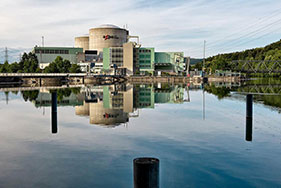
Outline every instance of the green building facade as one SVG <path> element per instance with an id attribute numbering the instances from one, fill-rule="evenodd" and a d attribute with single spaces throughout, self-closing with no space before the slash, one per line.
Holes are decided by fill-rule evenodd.
<path id="1" fill-rule="evenodd" d="M 129 59 L 122 49 L 122 47 L 117 47 L 113 48 L 103 48 L 103 69 L 108 70 L 114 64 L 118 65 L 118 67 L 124 67 L 124 61 L 126 60 L 132 62 L 136 68 L 139 72 L 141 74 L 153 73 L 155 71 L 162 71 L 178 73 L 185 71 L 185 60 L 183 52 L 155 52 L 155 48 L 134 48 L 132 57 L 133 58 Z M 123 59 L 123 65 L 122 61 Z M 131 63 L 126 63 L 129 64 Z"/>
<path id="2" fill-rule="evenodd" d="M 83 54 L 83 48 L 79 48 L 61 47 L 34 47 L 33 52 L 36 56 L 37 56 L 40 68 L 44 68 L 49 65 L 49 63 L 53 62 L 58 56 L 60 56 L 64 59 L 68 60 L 72 63 L 78 63 L 78 59 L 77 57 L 79 53 Z"/>
<path id="3" fill-rule="evenodd" d="M 140 72 L 151 72 L 151 74 L 154 70 L 155 55 L 154 57 L 155 52 L 154 48 L 139 48 L 138 53 L 138 65 Z"/>
<path id="4" fill-rule="evenodd" d="M 103 68 L 104 70 L 108 70 L 110 67 L 110 48 L 104 48 L 103 51 Z"/>
<path id="5" fill-rule="evenodd" d="M 134 107 L 137 108 L 154 108 L 154 87 L 152 86 L 143 85 L 139 85 L 134 88 Z"/>
<path id="6" fill-rule="evenodd" d="M 184 54 L 183 52 L 155 52 L 155 70 L 158 71 L 172 71 L 178 73 L 182 71 L 184 71 L 185 67 Z"/>

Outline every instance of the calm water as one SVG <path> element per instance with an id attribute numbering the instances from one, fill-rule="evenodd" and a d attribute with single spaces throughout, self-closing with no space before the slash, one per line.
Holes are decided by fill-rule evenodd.
<path id="1" fill-rule="evenodd" d="M 252 141 L 245 141 L 246 127 L 246 98 L 238 86 L 234 91 L 227 88 L 212 86 L 205 87 L 204 93 L 200 86 L 174 86 L 162 84 L 157 84 L 153 86 L 146 85 L 96 86 L 71 89 L 57 90 L 58 108 L 58 130 L 57 134 L 52 134 L 51 117 L 51 95 L 49 90 L 0 93 L 0 187 L 133 187 L 133 158 L 148 156 L 160 158 L 160 187 L 281 187 L 281 120 L 280 95 L 254 95 L 254 111 Z"/>

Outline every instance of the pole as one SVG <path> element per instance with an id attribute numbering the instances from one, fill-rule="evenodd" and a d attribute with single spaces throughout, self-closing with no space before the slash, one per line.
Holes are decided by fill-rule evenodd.
<path id="1" fill-rule="evenodd" d="M 57 94 L 56 92 L 52 92 L 52 100 L 51 113 L 52 117 L 51 115 L 52 129 L 52 133 L 55 134 L 56 134 L 58 130 L 57 127 Z"/>
<path id="2" fill-rule="evenodd" d="M 133 160 L 134 181 L 134 188 L 159 188 L 159 159 L 155 158 L 149 158 L 143 157 L 145 158 L 137 158 Z"/>
<path id="3" fill-rule="evenodd" d="M 203 87 L 202 91 L 203 89 L 203 120 L 205 120 L 205 92 Z"/>
<path id="4" fill-rule="evenodd" d="M 42 47 L 44 47 L 44 36 L 42 36 Z"/>
<path id="5" fill-rule="evenodd" d="M 203 55 L 203 62 L 202 73 L 204 78 L 205 74 L 204 76 L 205 67 L 205 53 L 206 49 L 205 51 L 206 47 L 206 40 L 204 40 L 204 44 Z"/>
<path id="6" fill-rule="evenodd" d="M 8 62 L 8 49 L 9 48 L 5 47 L 5 62 Z"/>
<path id="7" fill-rule="evenodd" d="M 246 141 L 252 141 L 252 136 L 253 120 L 253 96 L 252 94 L 248 94 L 246 97 Z"/>

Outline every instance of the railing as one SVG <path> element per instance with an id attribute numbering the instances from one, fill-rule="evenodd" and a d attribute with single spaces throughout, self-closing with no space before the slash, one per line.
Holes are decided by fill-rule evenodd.
<path id="1" fill-rule="evenodd" d="M 235 61 L 232 61 L 229 68 L 230 70 L 235 71 L 247 73 L 281 73 L 281 61 L 276 61 L 268 60 L 263 61 L 251 60 L 239 60 Z"/>
<path id="2" fill-rule="evenodd" d="M 88 74 L 86 73 L 0 73 L 0 77 L 34 77 L 32 76 L 37 77 L 43 76 L 42 77 L 46 76 L 55 77 L 64 77 L 68 76 L 72 77 L 77 76 L 85 76 Z"/>

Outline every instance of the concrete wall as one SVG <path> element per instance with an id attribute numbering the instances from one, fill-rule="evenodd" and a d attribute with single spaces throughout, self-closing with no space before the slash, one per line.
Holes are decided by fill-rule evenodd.
<path id="1" fill-rule="evenodd" d="M 122 47 L 123 43 L 126 43 L 129 32 L 127 30 L 119 28 L 94 28 L 89 30 L 89 49 L 92 50 L 98 50 L 98 52 L 102 52 L 103 50 L 103 48 L 116 47 Z M 109 36 L 110 36 L 107 40 L 106 38 L 107 34 Z"/>
<path id="2" fill-rule="evenodd" d="M 104 108 L 102 100 L 101 102 L 95 103 L 90 103 L 90 124 L 95 124 L 108 125 L 108 126 L 128 122 L 129 118 L 128 113 L 125 112 L 121 109 L 112 109 Z"/>
<path id="3" fill-rule="evenodd" d="M 84 53 L 86 51 L 84 50 L 89 50 L 89 36 L 82 36 L 80 37 L 76 37 L 75 40 L 75 47 L 79 48 L 83 48 Z"/>
<path id="4" fill-rule="evenodd" d="M 89 103 L 85 103 L 85 102 L 84 100 L 83 106 L 75 106 L 75 114 L 81 116 L 89 116 Z"/>
<path id="5" fill-rule="evenodd" d="M 134 64 L 133 66 L 134 58 L 134 53 L 133 55 L 134 49 L 134 44 L 132 43 L 127 43 L 123 44 L 123 67 L 127 69 L 127 73 L 130 75 L 133 75 L 134 71 Z"/>

